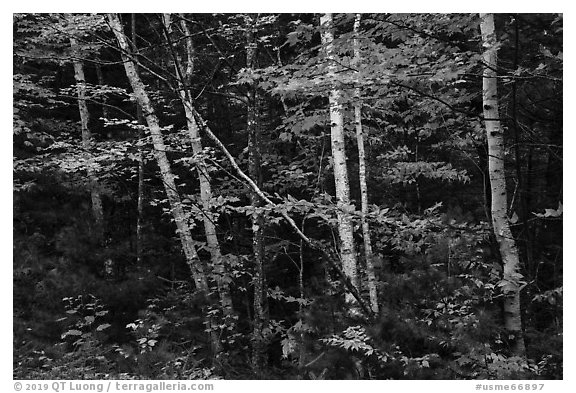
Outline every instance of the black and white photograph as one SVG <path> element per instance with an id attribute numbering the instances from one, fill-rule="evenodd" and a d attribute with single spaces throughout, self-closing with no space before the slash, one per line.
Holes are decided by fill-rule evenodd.
<path id="1" fill-rule="evenodd" d="M 542 390 L 544 380 L 563 380 L 563 13 L 386 13 L 383 4 L 381 13 L 212 13 L 13 13 L 12 332 L 12 380 L 78 381 L 69 385 L 13 384 L 16 390 L 103 391 L 91 381 L 118 380 L 113 391 L 131 390 L 130 381 L 159 381 L 155 390 L 213 390 L 205 380 L 241 380 L 475 380 L 461 391 L 488 390 L 476 380 L 511 381 L 510 390 Z M 179 384 L 198 379 L 194 389 Z"/>

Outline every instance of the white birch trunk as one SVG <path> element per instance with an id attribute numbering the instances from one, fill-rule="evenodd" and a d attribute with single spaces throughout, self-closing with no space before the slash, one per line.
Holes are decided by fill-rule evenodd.
<path id="1" fill-rule="evenodd" d="M 86 85 L 84 69 L 81 57 L 80 48 L 75 37 L 70 37 L 70 41 L 73 58 L 74 75 L 77 88 L 78 104 L 81 123 L 82 143 L 85 149 L 89 149 L 92 143 L 91 133 L 89 129 L 89 112 L 86 101 Z M 98 187 L 97 181 L 90 166 L 87 171 L 88 175 L 90 192 L 91 196 L 92 210 L 96 226 L 96 237 L 99 242 L 103 240 L 104 222 L 104 218 L 102 200 Z M 89 167 L 93 161 L 89 160 Z"/>
<path id="2" fill-rule="evenodd" d="M 229 316 L 233 314 L 233 309 L 229 286 L 225 278 L 226 273 L 223 259 L 217 235 L 215 224 L 207 214 L 203 214 L 203 219 L 205 234 L 209 251 L 211 255 L 211 262 L 214 270 L 220 301 L 223 308 L 223 312 L 225 316 Z M 212 196 L 211 186 L 208 171 L 202 156 L 203 150 L 199 133 L 199 129 L 195 119 L 191 108 L 191 104 L 187 99 L 186 93 L 180 92 L 184 105 L 189 134 L 192 142 L 192 151 L 197 160 L 196 165 L 200 186 L 200 194 L 202 205 L 204 212 L 209 212 L 211 208 L 210 203 Z"/>
<path id="3" fill-rule="evenodd" d="M 108 14 L 108 21 L 119 44 L 126 73 L 140 107 L 141 107 L 152 137 L 155 155 L 161 174 L 165 189 L 187 262 L 197 289 L 208 294 L 208 283 L 204 270 L 193 243 L 193 239 L 182 206 L 180 198 L 165 150 L 166 150 L 158 119 L 155 113 L 144 85 L 137 72 L 134 63 L 126 54 L 131 51 L 120 21 L 116 14 Z"/>
<path id="4" fill-rule="evenodd" d="M 354 113 L 358 150 L 359 172 L 359 179 L 361 195 L 361 209 L 362 215 L 361 220 L 366 263 L 367 279 L 367 285 L 369 290 L 370 304 L 373 312 L 377 315 L 379 311 L 375 272 L 373 262 L 373 255 L 369 224 L 365 216 L 369 213 L 366 167 L 365 152 L 364 136 L 362 124 L 362 116 L 361 112 L 362 106 L 360 90 L 358 86 L 355 91 Z M 355 18 L 353 46 L 354 46 L 354 63 L 357 67 L 361 61 L 360 46 L 358 40 L 361 18 L 361 14 L 357 14 Z"/>
<path id="5" fill-rule="evenodd" d="M 352 217 L 345 212 L 350 208 L 350 194 L 346 158 L 344 134 L 344 123 L 343 106 L 341 102 L 341 92 L 335 87 L 330 90 L 329 98 L 331 129 L 331 142 L 338 211 L 338 229 L 340 240 L 340 248 L 343 270 L 354 286 L 358 289 L 357 262 L 355 246 L 353 235 L 353 224 Z M 328 65 L 328 76 L 330 80 L 335 77 L 333 59 L 334 61 L 333 49 L 332 14 L 325 14 L 320 19 L 320 23 L 323 28 L 322 35 L 322 42 L 326 49 Z M 346 293 L 346 303 L 355 303 L 355 299 L 350 293 Z"/>
<path id="6" fill-rule="evenodd" d="M 186 39 L 186 70 L 184 71 L 180 68 L 181 60 L 179 59 L 175 66 L 179 87 L 178 94 L 185 111 L 189 136 L 191 140 L 192 148 L 193 153 L 196 159 L 196 167 L 199 180 L 201 201 L 204 212 L 209 212 L 212 195 L 210 177 L 204 160 L 202 155 L 203 149 L 198 125 L 194 117 L 192 100 L 188 85 L 194 69 L 194 49 L 193 44 L 188 27 L 182 19 L 180 24 Z M 233 313 L 233 309 L 229 286 L 225 278 L 226 272 L 223 257 L 218 239 L 215 225 L 208 214 L 204 214 L 203 219 L 204 229 L 207 243 L 211 258 L 211 262 L 214 272 L 214 278 L 217 285 L 220 302 L 225 316 L 231 316 Z M 163 19 L 165 26 L 170 32 L 171 14 L 164 14 Z"/>
<path id="7" fill-rule="evenodd" d="M 488 161 L 492 201 L 491 207 L 493 230 L 498 243 L 504 268 L 503 279 L 504 284 L 503 291 L 505 295 L 504 306 L 504 319 L 505 327 L 513 337 L 513 352 L 521 356 L 525 356 L 525 347 L 522 330 L 520 295 L 520 283 L 521 279 L 519 253 L 509 225 L 507 214 L 507 203 L 506 180 L 504 163 L 505 155 L 503 132 L 499 117 L 499 105 L 497 91 L 497 44 L 494 20 L 494 14 L 480 14 L 481 21 L 480 25 L 484 50 L 483 57 L 485 65 L 483 76 L 483 111 L 487 136 L 489 157 Z"/>

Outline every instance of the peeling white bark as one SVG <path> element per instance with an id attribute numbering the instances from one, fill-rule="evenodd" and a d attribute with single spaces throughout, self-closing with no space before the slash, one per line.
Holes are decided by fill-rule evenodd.
<path id="1" fill-rule="evenodd" d="M 204 270 L 193 243 L 193 239 L 182 206 L 180 198 L 165 150 L 165 146 L 159 122 L 147 93 L 133 62 L 128 56 L 130 49 L 120 21 L 116 14 L 108 14 L 109 23 L 121 49 L 126 74 L 132 87 L 136 98 L 142 110 L 150 131 L 154 147 L 155 158 L 159 166 L 164 186 L 175 222 L 185 256 L 197 289 L 208 294 L 208 283 Z"/>
<path id="2" fill-rule="evenodd" d="M 522 331 L 520 293 L 520 283 L 521 279 L 519 253 L 509 225 L 507 214 L 507 196 L 506 187 L 504 138 L 499 116 L 497 88 L 497 44 L 494 20 L 494 14 L 480 14 L 481 21 L 480 25 L 484 50 L 483 57 L 485 65 L 483 76 L 483 111 L 488 142 L 489 174 L 491 187 L 492 203 L 491 207 L 493 230 L 498 243 L 504 267 L 503 279 L 504 285 L 502 289 L 505 295 L 504 306 L 504 319 L 505 327 L 512 336 L 516 337 L 513 341 L 513 349 L 514 353 L 521 356 L 525 356 L 525 345 Z"/>
<path id="3" fill-rule="evenodd" d="M 353 235 L 353 224 L 352 217 L 346 211 L 350 204 L 350 193 L 345 151 L 343 106 L 341 102 L 341 91 L 334 87 L 330 90 L 329 98 L 331 129 L 331 142 L 338 211 L 338 229 L 340 241 L 340 249 L 343 271 L 357 289 L 358 287 L 357 262 L 355 245 Z M 320 23 L 323 28 L 322 35 L 322 42 L 326 49 L 326 57 L 328 64 L 328 79 L 335 78 L 334 65 L 333 42 L 334 38 L 332 30 L 333 21 L 332 14 L 325 14 L 320 19 Z M 346 298 L 346 303 L 354 303 L 356 299 L 348 292 Z"/>

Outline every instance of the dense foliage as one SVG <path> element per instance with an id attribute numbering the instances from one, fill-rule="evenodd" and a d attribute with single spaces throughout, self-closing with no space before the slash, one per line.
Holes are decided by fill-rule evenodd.
<path id="1" fill-rule="evenodd" d="M 104 15 L 14 14 L 14 182 L 13 267 L 14 297 L 14 378 L 116 379 L 286 378 L 317 379 L 562 379 L 562 84 L 563 18 L 555 14 L 497 14 L 500 114 L 505 133 L 509 221 L 522 259 L 522 312 L 526 356 L 511 353 L 502 315 L 502 263 L 491 229 L 487 146 L 482 114 L 482 48 L 478 15 L 444 14 L 364 14 L 359 32 L 353 32 L 354 15 L 334 14 L 334 60 L 328 64 L 322 46 L 318 14 L 173 14 L 169 25 L 165 16 L 152 14 L 120 15 L 139 71 L 160 122 L 167 154 L 196 251 L 210 275 L 211 290 L 216 294 L 224 281 L 229 286 L 234 313 L 228 316 L 216 300 L 195 288 L 182 248 L 147 127 L 122 65 L 119 47 Z M 368 298 L 366 263 L 362 243 L 358 158 L 353 103 L 360 99 L 365 137 L 370 230 L 372 234 L 379 314 L 351 313 L 343 294 L 349 290 L 325 255 L 302 240 L 281 214 L 289 215 L 305 235 L 336 254 L 339 248 L 328 97 L 333 88 L 341 92 L 352 203 L 344 208 L 355 222 L 360 296 Z M 249 145 L 249 117 L 255 113 L 260 158 L 257 183 L 274 205 L 254 204 L 250 189 L 220 147 L 202 133 L 203 151 L 194 155 L 185 112 L 178 95 L 182 77 L 174 64 L 185 59 L 186 49 L 194 53 L 187 85 L 196 110 L 246 174 L 255 151 Z M 263 216 L 265 307 L 266 319 L 258 337 L 264 344 L 264 362 L 253 362 L 256 270 L 253 219 L 257 213 Z M 225 272 L 211 268 L 211 249 L 203 232 L 206 218 L 215 224 Z M 208 209 L 203 205 L 196 167 L 204 164 L 213 190 Z M 83 142 L 78 96 L 88 108 L 91 139 Z M 96 193 L 103 205 L 103 223 L 99 223 L 92 212 Z M 82 63 L 86 81 L 78 81 L 75 67 Z M 362 56 L 354 61 L 355 41 Z M 256 54 L 247 65 L 247 50 Z"/>

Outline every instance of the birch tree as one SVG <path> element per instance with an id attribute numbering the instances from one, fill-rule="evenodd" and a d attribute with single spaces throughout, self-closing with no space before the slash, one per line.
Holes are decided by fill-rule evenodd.
<path id="1" fill-rule="evenodd" d="M 360 88 L 356 87 L 354 97 L 354 113 L 358 152 L 359 178 L 361 197 L 361 218 L 365 257 L 366 261 L 367 283 L 369 291 L 370 301 L 370 305 L 374 313 L 378 314 L 379 308 L 375 274 L 373 262 L 373 254 L 369 223 L 368 222 L 366 216 L 369 212 L 365 153 L 364 134 L 362 123 L 362 105 Z M 358 37 L 361 20 L 361 14 L 356 14 L 354 26 L 354 36 L 353 40 L 354 56 L 354 63 L 357 67 L 361 61 L 361 56 L 360 45 Z"/>
<path id="2" fill-rule="evenodd" d="M 352 208 L 350 202 L 350 193 L 345 149 L 344 126 L 344 116 L 341 92 L 336 86 L 332 86 L 329 95 L 329 107 L 331 127 L 331 144 L 338 211 L 338 230 L 340 241 L 340 249 L 343 271 L 357 289 L 358 288 L 357 265 L 356 250 L 353 235 L 353 224 L 352 217 L 346 212 Z M 320 24 L 322 28 L 322 43 L 325 47 L 328 72 L 328 79 L 335 79 L 334 53 L 333 42 L 334 38 L 333 31 L 333 19 L 332 14 L 326 13 L 320 19 Z M 354 298 L 347 292 L 346 297 L 346 303 L 354 303 Z"/>
<path id="3" fill-rule="evenodd" d="M 187 263 L 191 272 L 197 290 L 207 295 L 209 291 L 208 282 L 203 265 L 194 246 L 194 241 L 182 207 L 180 196 L 177 190 L 174 177 L 166 154 L 166 150 L 159 122 L 143 83 L 135 67 L 134 62 L 129 56 L 130 48 L 118 15 L 114 14 L 108 14 L 108 22 L 119 44 L 126 74 L 134 92 L 136 99 L 141 107 L 153 141 L 155 155 L 160 171 L 165 190 L 175 222 Z M 213 327 L 213 322 L 209 320 L 212 343 L 212 352 L 217 355 L 221 350 L 219 339 Z"/>
<path id="4" fill-rule="evenodd" d="M 73 58 L 74 78 L 75 78 L 78 101 L 78 105 L 81 124 L 82 144 L 85 149 L 89 149 L 92 144 L 92 136 L 89 127 L 89 120 L 90 116 L 86 100 L 86 82 L 83 62 L 82 59 L 81 49 L 76 37 L 70 35 L 70 44 Z M 92 160 L 89 160 L 88 171 L 88 176 L 92 207 L 92 213 L 94 217 L 96 228 L 96 238 L 99 242 L 103 240 L 104 222 L 104 218 L 102 200 L 98 187 L 98 183 L 91 167 Z"/>
<path id="5" fill-rule="evenodd" d="M 503 131 L 499 117 L 499 104 L 497 92 L 497 58 L 498 46 L 495 29 L 494 14 L 480 14 L 480 25 L 484 51 L 483 56 L 484 63 L 483 82 L 483 110 L 488 146 L 488 164 L 491 189 L 491 211 L 493 231 L 497 240 L 503 264 L 503 284 L 502 288 L 505 296 L 504 303 L 504 319 L 505 327 L 514 339 L 512 349 L 515 354 L 523 356 L 525 352 L 525 347 L 522 330 L 520 294 L 520 285 L 522 279 L 518 249 L 510 228 L 507 213 L 506 177 L 504 164 L 505 160 L 505 153 Z"/>
<path id="6" fill-rule="evenodd" d="M 194 69 L 194 46 L 188 26 L 184 19 L 180 19 L 179 24 L 184 36 L 186 55 L 186 61 L 182 60 L 175 50 L 169 36 L 172 22 L 171 14 L 163 14 L 163 21 L 171 51 L 174 56 L 174 66 L 178 83 L 178 95 L 185 111 L 188 133 L 190 138 L 200 186 L 200 194 L 203 212 L 203 218 L 204 230 L 208 247 L 211 257 L 211 266 L 214 271 L 214 277 L 217 284 L 218 292 L 224 315 L 230 317 L 233 313 L 233 307 L 228 283 L 225 278 L 226 274 L 223 258 L 213 218 L 209 215 L 212 195 L 211 181 L 207 166 L 203 157 L 203 148 L 199 128 L 193 113 L 193 101 L 190 91 L 190 84 Z"/>

